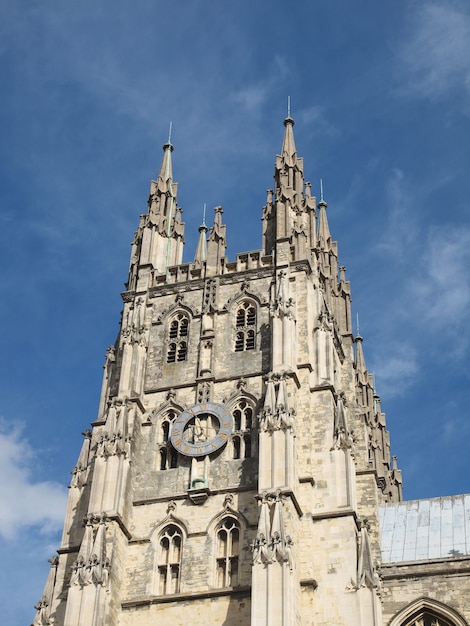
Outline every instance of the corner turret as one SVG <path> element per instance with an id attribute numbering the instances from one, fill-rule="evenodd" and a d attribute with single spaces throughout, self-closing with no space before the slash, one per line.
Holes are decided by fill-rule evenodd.
<path id="1" fill-rule="evenodd" d="M 133 241 L 127 290 L 146 289 L 151 283 L 151 274 L 164 274 L 168 267 L 181 264 L 183 255 L 184 233 L 184 224 L 181 219 L 182 209 L 177 206 L 177 183 L 173 182 L 172 165 L 171 155 L 174 148 L 169 139 L 163 146 L 164 155 L 157 180 L 151 180 L 147 214 L 141 216 L 141 220 Z"/>
<path id="2" fill-rule="evenodd" d="M 281 153 L 276 157 L 274 177 L 275 181 L 275 191 L 268 190 L 266 204 L 263 210 L 263 250 L 266 254 L 270 254 L 274 251 L 282 256 L 288 255 L 290 260 L 296 260 L 310 257 L 310 251 L 315 242 L 315 199 L 310 196 L 310 186 L 307 182 L 304 193 L 304 183 L 303 159 L 297 156 L 293 130 L 294 121 L 289 115 L 284 121 L 285 130 Z"/>

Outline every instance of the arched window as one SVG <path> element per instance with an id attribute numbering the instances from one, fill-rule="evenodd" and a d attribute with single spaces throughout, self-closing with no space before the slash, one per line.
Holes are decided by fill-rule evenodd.
<path id="1" fill-rule="evenodd" d="M 417 611 L 413 616 L 409 617 L 406 621 L 402 622 L 402 626 L 455 626 L 454 622 L 449 621 L 441 616 L 433 612 L 423 611 Z"/>
<path id="2" fill-rule="evenodd" d="M 250 350 L 254 350 L 256 347 L 256 308 L 253 303 L 246 301 L 239 305 L 236 312 L 235 327 L 236 327 L 235 336 L 235 351 L 240 352 Z"/>
<path id="3" fill-rule="evenodd" d="M 233 587 L 238 585 L 239 575 L 240 530 L 239 522 L 234 517 L 225 517 L 217 527 L 216 534 L 216 586 L 220 588 L 225 587 Z"/>
<path id="4" fill-rule="evenodd" d="M 169 325 L 168 338 L 167 363 L 172 363 L 184 361 L 187 359 L 187 341 L 189 329 L 189 320 L 185 313 L 181 312 L 175 315 L 171 320 Z"/>
<path id="5" fill-rule="evenodd" d="M 158 595 L 174 594 L 179 593 L 182 545 L 182 535 L 181 531 L 176 525 L 172 524 L 164 528 L 160 535 L 158 550 Z"/>
<path id="6" fill-rule="evenodd" d="M 177 467 L 178 463 L 178 453 L 172 445 L 170 441 L 171 429 L 173 422 L 177 415 L 176 410 L 170 409 L 161 419 L 159 427 L 159 431 L 158 440 L 160 456 L 159 463 L 159 469 L 164 470 Z"/>
<path id="7" fill-rule="evenodd" d="M 251 457 L 252 449 L 252 438 L 253 416 L 254 415 L 253 408 L 244 398 L 237 403 L 232 411 L 234 422 L 234 431 L 232 435 L 232 439 L 233 459 L 247 458 Z"/>
<path id="8" fill-rule="evenodd" d="M 414 601 L 402 609 L 391 621 L 389 626 L 465 626 L 467 623 L 456 611 L 447 605 L 425 596 Z"/>

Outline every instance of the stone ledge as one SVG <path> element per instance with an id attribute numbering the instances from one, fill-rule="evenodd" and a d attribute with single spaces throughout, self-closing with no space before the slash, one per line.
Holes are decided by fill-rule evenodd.
<path id="1" fill-rule="evenodd" d="M 156 604 L 187 601 L 195 601 L 203 599 L 225 596 L 251 596 L 251 586 L 241 586 L 239 587 L 229 587 L 217 589 L 212 589 L 198 592 L 171 594 L 163 596 L 151 596 L 135 600 L 123 601 L 121 605 L 121 609 L 130 609 L 135 607 L 146 606 Z"/>
<path id="2" fill-rule="evenodd" d="M 388 580 L 414 578 L 422 578 L 440 576 L 450 577 L 455 575 L 459 576 L 470 573 L 470 555 L 464 555 L 460 557 L 455 556 L 437 559 L 429 559 L 417 561 L 413 561 L 386 563 L 379 564 L 380 576 L 383 580 Z"/>

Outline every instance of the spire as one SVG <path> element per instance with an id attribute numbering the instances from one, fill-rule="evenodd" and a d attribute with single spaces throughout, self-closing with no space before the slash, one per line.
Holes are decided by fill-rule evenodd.
<path id="1" fill-rule="evenodd" d="M 318 242 L 320 249 L 325 250 L 330 249 L 331 240 L 331 236 L 329 228 L 326 210 L 328 206 L 326 202 L 323 198 L 323 185 L 321 182 L 321 199 L 318 205 L 319 212 L 318 223 Z"/>
<path id="2" fill-rule="evenodd" d="M 207 235 L 208 229 L 205 223 L 205 204 L 204 207 L 204 215 L 202 224 L 199 227 L 199 237 L 196 251 L 194 261 L 195 266 L 199 268 L 203 266 L 207 259 Z"/>
<path id="3" fill-rule="evenodd" d="M 158 176 L 158 180 L 167 183 L 172 180 L 172 164 L 171 153 L 173 152 L 174 148 L 171 142 L 171 138 L 172 122 L 170 122 L 168 138 L 167 142 L 163 146 L 164 155 L 161 166 L 159 175 Z"/>
<path id="4" fill-rule="evenodd" d="M 157 274 L 164 274 L 168 267 L 182 264 L 184 237 L 184 223 L 181 219 L 181 208 L 177 206 L 177 183 L 173 181 L 172 158 L 173 146 L 170 139 L 172 126 L 167 142 L 163 146 L 163 157 L 159 173 L 156 180 L 151 181 L 147 215 L 143 215 L 133 241 L 127 289 L 131 291 L 135 289 L 142 291 L 152 284 L 153 277 Z"/>
<path id="5" fill-rule="evenodd" d="M 356 347 L 356 356 L 355 365 L 358 378 L 361 383 L 366 384 L 367 380 L 367 370 L 364 357 L 362 344 L 363 340 L 362 335 L 358 334 L 355 339 Z"/>
<path id="6" fill-rule="evenodd" d="M 285 128 L 281 154 L 276 157 L 274 177 L 275 181 L 275 191 L 268 190 L 267 203 L 263 209 L 263 249 L 269 255 L 275 247 L 279 256 L 291 255 L 291 245 L 293 249 L 293 255 L 296 259 L 309 257 L 311 247 L 311 241 L 314 236 L 315 207 L 309 194 L 304 195 L 303 159 L 297 156 L 293 130 L 294 122 L 289 110 L 284 122 Z"/>
<path id="7" fill-rule="evenodd" d="M 286 164 L 292 167 L 295 163 L 296 155 L 296 148 L 294 138 L 293 127 L 295 123 L 293 119 L 288 115 L 284 121 L 285 130 L 281 154 Z"/>
<path id="8" fill-rule="evenodd" d="M 173 145 L 169 141 L 163 145 L 164 154 L 161 166 L 159 175 L 158 176 L 158 180 L 167 183 L 172 181 L 172 161 L 171 154 L 174 149 Z"/>

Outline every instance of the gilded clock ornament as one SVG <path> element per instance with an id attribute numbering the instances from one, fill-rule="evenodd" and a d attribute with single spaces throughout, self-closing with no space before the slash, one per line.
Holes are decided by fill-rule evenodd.
<path id="1" fill-rule="evenodd" d="M 171 434 L 171 443 L 178 452 L 184 455 L 192 457 L 199 457 L 207 455 L 219 449 L 224 446 L 233 430 L 233 417 L 227 407 L 218 403 L 208 402 L 195 405 L 181 413 L 173 423 Z"/>

